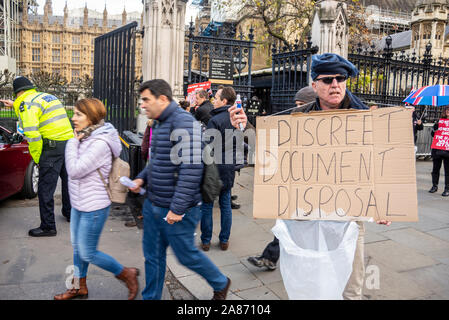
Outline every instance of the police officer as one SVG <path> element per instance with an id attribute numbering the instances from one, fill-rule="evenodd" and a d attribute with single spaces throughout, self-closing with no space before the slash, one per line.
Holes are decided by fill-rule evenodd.
<path id="1" fill-rule="evenodd" d="M 64 156 L 66 141 L 74 137 L 72 127 L 64 107 L 56 97 L 47 93 L 37 92 L 31 81 L 25 77 L 17 77 L 13 82 L 15 101 L 9 100 L 0 100 L 8 107 L 14 107 L 15 112 L 19 119 L 19 123 L 29 144 L 29 151 L 34 161 L 39 167 L 38 196 L 41 222 L 40 227 L 30 230 L 29 235 L 35 237 L 56 236 L 56 229 L 54 213 L 54 194 L 59 176 L 62 181 L 62 214 L 69 222 L 71 208 L 68 190 L 68 179 L 65 167 L 65 160 Z"/>

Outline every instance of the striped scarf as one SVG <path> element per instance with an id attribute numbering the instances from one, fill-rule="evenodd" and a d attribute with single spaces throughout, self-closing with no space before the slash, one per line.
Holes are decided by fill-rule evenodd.
<path id="1" fill-rule="evenodd" d="M 82 141 L 88 138 L 92 133 L 92 132 L 101 127 L 105 124 L 104 120 L 102 119 L 98 124 L 89 126 L 83 129 L 78 133 L 80 134 L 84 134 L 84 136 L 79 140 Z"/>

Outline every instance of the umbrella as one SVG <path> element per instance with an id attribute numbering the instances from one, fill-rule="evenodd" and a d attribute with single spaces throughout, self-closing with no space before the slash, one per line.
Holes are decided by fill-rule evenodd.
<path id="1" fill-rule="evenodd" d="M 419 89 L 411 92 L 403 102 L 409 103 L 413 105 L 425 105 L 440 106 L 449 105 L 449 85 L 434 85 L 432 86 L 426 86 Z"/>

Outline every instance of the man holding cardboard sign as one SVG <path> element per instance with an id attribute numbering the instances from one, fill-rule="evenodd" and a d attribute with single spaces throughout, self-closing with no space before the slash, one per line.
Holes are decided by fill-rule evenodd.
<path id="1" fill-rule="evenodd" d="M 393 108 L 370 111 L 361 101 L 346 89 L 346 79 L 350 76 L 357 76 L 358 70 L 349 61 L 335 54 L 313 55 L 312 62 L 312 86 L 319 97 L 314 104 L 305 106 L 300 110 L 304 114 L 262 118 L 258 118 L 258 161 L 255 168 L 254 205 L 254 216 L 258 218 L 269 218 L 307 220 L 358 220 L 359 234 L 353 265 L 353 270 L 343 294 L 345 299 L 361 299 L 364 276 L 363 248 L 364 242 L 364 227 L 361 221 L 373 218 L 379 223 L 389 225 L 393 221 L 417 221 L 416 185 L 413 140 L 411 124 L 411 110 Z M 231 121 L 234 126 L 246 123 L 246 116 L 238 110 L 230 108 Z M 266 202 L 274 196 L 277 201 Z"/>

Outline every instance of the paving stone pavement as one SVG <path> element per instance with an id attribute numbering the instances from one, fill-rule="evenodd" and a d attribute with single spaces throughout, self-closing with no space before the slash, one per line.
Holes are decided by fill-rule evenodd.
<path id="1" fill-rule="evenodd" d="M 449 299 L 449 198 L 443 198 L 440 191 L 435 194 L 429 194 L 432 161 L 417 161 L 417 171 L 419 223 L 394 223 L 389 227 L 366 222 L 365 261 L 367 276 L 364 291 L 364 299 Z M 70 273 L 66 273 L 66 268 L 72 264 L 72 251 L 70 242 L 69 225 L 60 214 L 60 192 L 58 188 L 56 198 L 56 220 L 58 231 L 57 237 L 36 239 L 27 236 L 28 229 L 35 227 L 39 224 L 37 200 L 22 200 L 16 197 L 0 202 L 0 300 L 15 299 L 52 299 L 54 294 L 65 291 L 65 282 Z M 245 168 L 237 176 L 233 193 L 238 196 L 237 202 L 242 205 L 239 210 L 233 210 L 233 221 L 229 249 L 223 252 L 218 246 L 218 235 L 220 228 L 219 207 L 214 207 L 214 230 L 211 248 L 206 254 L 232 281 L 231 290 L 228 300 L 288 300 L 279 269 L 268 271 L 254 267 L 246 261 L 249 256 L 258 255 L 273 238 L 271 231 L 275 220 L 253 219 L 252 214 L 252 204 L 253 168 Z M 100 241 L 99 249 L 111 255 L 124 265 L 140 267 L 141 271 L 139 278 L 141 287 L 144 281 L 144 263 L 141 246 L 142 230 L 138 227 L 125 227 L 123 222 L 134 219 L 132 212 L 115 208 L 107 222 Z M 163 299 L 189 300 L 196 299 L 211 299 L 212 290 L 204 279 L 180 265 L 170 248 L 167 255 L 167 273 Z M 91 266 L 88 275 L 89 299 L 121 300 L 127 298 L 127 289 L 109 273 L 95 266 Z M 378 287 L 368 280 L 372 271 L 380 272 Z M 196 233 L 196 244 L 200 245 L 200 231 L 198 226 Z M 142 299 L 140 291 L 136 299 Z"/>
<path id="2" fill-rule="evenodd" d="M 419 214 L 419 223 L 394 223 L 389 227 L 366 222 L 365 255 L 366 278 L 364 289 L 364 299 L 449 299 L 449 198 L 441 197 L 442 190 L 434 194 L 429 194 L 431 179 L 432 162 L 418 160 L 416 164 Z M 270 230 L 276 222 L 272 220 L 254 219 L 252 215 L 253 187 L 253 168 L 245 168 L 237 178 L 231 194 L 238 195 L 237 203 L 241 204 L 241 208 L 233 211 L 233 221 L 229 249 L 223 252 L 218 245 L 218 234 L 220 230 L 220 215 L 218 206 L 214 206 L 214 229 L 211 248 L 206 254 L 232 281 L 230 299 L 247 300 L 261 300 L 265 299 L 280 300 L 288 299 L 279 269 L 268 271 L 255 267 L 246 261 L 249 256 L 260 255 L 265 247 L 274 237 Z M 211 294 L 210 289 L 206 281 L 181 265 L 173 257 L 168 260 L 168 266 L 183 285 L 199 299 L 209 299 Z M 371 282 L 369 276 L 379 271 L 379 283 Z M 196 238 L 198 246 L 200 246 L 200 231 L 198 227 Z"/>

